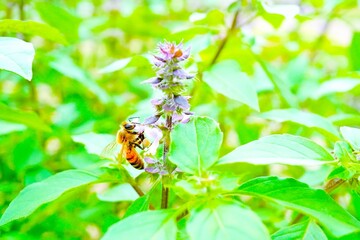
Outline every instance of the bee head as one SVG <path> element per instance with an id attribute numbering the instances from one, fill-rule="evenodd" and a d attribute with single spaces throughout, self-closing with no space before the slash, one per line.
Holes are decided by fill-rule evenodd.
<path id="1" fill-rule="evenodd" d="M 135 128 L 135 124 L 126 122 L 123 124 L 123 127 L 127 130 L 133 130 Z"/>
<path id="2" fill-rule="evenodd" d="M 127 130 L 133 130 L 135 128 L 135 124 L 134 123 L 126 122 L 125 122 L 121 125 Z"/>

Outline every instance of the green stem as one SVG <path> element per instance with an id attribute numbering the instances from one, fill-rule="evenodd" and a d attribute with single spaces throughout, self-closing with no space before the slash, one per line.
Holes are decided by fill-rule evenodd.
<path id="1" fill-rule="evenodd" d="M 170 134 L 172 127 L 172 115 L 168 115 L 166 118 L 166 128 L 164 138 L 163 158 L 163 163 L 167 170 L 169 174 L 171 174 L 171 165 L 169 161 L 168 160 L 168 153 L 170 145 L 171 140 L 170 138 Z M 161 208 L 164 209 L 168 208 L 169 190 L 167 186 L 168 182 L 170 179 L 170 175 L 162 175 L 162 193 Z"/>

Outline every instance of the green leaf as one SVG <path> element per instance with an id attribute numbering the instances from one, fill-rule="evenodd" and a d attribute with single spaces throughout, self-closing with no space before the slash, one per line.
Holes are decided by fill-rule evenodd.
<path id="1" fill-rule="evenodd" d="M 51 26 L 59 30 L 63 34 L 64 34 L 69 41 L 74 42 L 78 40 L 79 36 L 79 26 L 81 22 L 81 19 L 71 13 L 63 7 L 57 6 L 50 2 L 38 2 L 34 5 L 41 18 Z"/>
<path id="2" fill-rule="evenodd" d="M 341 207 L 323 190 L 310 188 L 309 186 L 294 179 L 280 179 L 277 177 L 259 177 L 246 182 L 239 187 L 237 193 L 256 196 L 266 200 L 270 200 L 276 202 L 281 205 L 295 210 L 314 218 L 326 228 L 332 234 L 336 237 L 338 237 L 355 232 L 360 230 L 360 222 L 357 220 L 349 213 Z"/>
<path id="3" fill-rule="evenodd" d="M 207 71 L 204 72 L 203 77 L 204 81 L 215 91 L 224 95 L 229 98 L 236 100 L 247 105 L 253 109 L 259 112 L 259 107 L 257 95 L 254 84 L 250 79 L 247 74 L 241 71 L 239 66 L 237 62 L 233 60 L 228 60 L 217 63 L 213 66 Z"/>
<path id="4" fill-rule="evenodd" d="M 212 119 L 205 117 L 193 117 L 191 121 L 185 124 L 180 124 L 176 126 L 171 134 L 171 138 L 172 140 L 169 153 L 169 160 L 174 163 L 183 171 L 189 173 L 201 175 L 203 171 L 207 170 L 210 167 L 216 162 L 223 136 L 218 124 Z"/>
<path id="5" fill-rule="evenodd" d="M 110 97 L 94 80 L 90 75 L 89 73 L 82 69 L 74 63 L 74 61 L 68 56 L 59 53 L 54 55 L 56 58 L 52 61 L 50 62 L 50 66 L 57 71 L 65 76 L 66 76 L 77 81 L 81 84 L 87 89 L 93 93 L 104 103 L 106 103 L 110 101 Z"/>
<path id="6" fill-rule="evenodd" d="M 353 69 L 353 70 L 358 71 L 360 70 L 360 32 L 354 32 L 351 45 L 349 49 L 350 59 L 352 63 Z"/>
<path id="7" fill-rule="evenodd" d="M 149 209 L 149 197 L 146 195 L 143 196 L 135 200 L 129 207 L 126 212 L 124 216 L 124 218 L 126 218 L 137 213 L 145 211 Z"/>
<path id="8" fill-rule="evenodd" d="M 130 201 L 132 201 L 136 200 L 139 196 L 137 192 L 133 189 L 129 183 L 125 183 L 113 187 L 109 189 L 102 193 L 98 193 L 97 196 L 100 200 L 108 202 Z"/>
<path id="9" fill-rule="evenodd" d="M 257 215 L 249 209 L 234 201 L 215 201 L 209 202 L 205 205 L 192 210 L 190 213 L 190 217 L 186 226 L 187 232 L 191 239 L 201 240 L 236 239 L 258 240 L 259 239 L 270 239 L 269 233 Z"/>
<path id="10" fill-rule="evenodd" d="M 121 69 L 122 69 L 128 65 L 132 58 L 125 58 L 116 61 L 105 67 L 99 70 L 99 73 L 109 73 L 117 71 Z"/>
<path id="11" fill-rule="evenodd" d="M 32 44 L 16 38 L 6 37 L 0 37 L 0 69 L 2 69 L 13 72 L 21 76 L 30 81 L 31 81 L 32 77 L 32 64 L 34 57 L 35 51 Z"/>
<path id="12" fill-rule="evenodd" d="M 105 234 L 102 240 L 125 239 L 141 239 L 145 240 L 150 239 L 163 240 L 169 240 L 176 239 L 176 235 L 177 229 L 174 215 L 172 211 L 168 210 L 157 210 L 151 211 L 141 212 L 130 216 L 112 225 Z"/>
<path id="13" fill-rule="evenodd" d="M 305 240 L 326 240 L 328 239 L 322 229 L 313 221 L 307 221 L 300 223 L 290 226 L 284 228 L 278 231 L 272 235 L 272 240 L 286 240 L 290 239 Z"/>
<path id="14" fill-rule="evenodd" d="M 12 19 L 3 19 L 5 20 L 0 20 L 0 32 L 14 32 L 19 33 L 30 34 L 40 36 L 46 39 L 59 43 L 66 44 L 67 42 L 63 34 L 57 29 L 50 26 L 46 24 L 34 21 L 23 21 Z"/>
<path id="15" fill-rule="evenodd" d="M 319 115 L 313 113 L 301 111 L 296 109 L 277 109 L 279 110 L 274 110 L 263 113 L 258 116 L 271 120 L 280 122 L 284 122 L 288 121 L 303 125 L 310 128 L 315 128 L 332 136 L 339 139 L 339 134 L 337 130 L 333 124 L 327 119 Z"/>
<path id="16" fill-rule="evenodd" d="M 340 113 L 329 117 L 328 119 L 335 125 L 337 126 L 356 125 L 360 125 L 360 119 L 358 114 L 348 114 Z"/>
<path id="17" fill-rule="evenodd" d="M 90 133 L 86 133 L 78 135 L 73 135 L 72 137 L 73 141 L 83 144 L 88 153 L 95 154 L 99 156 L 100 156 L 105 147 L 110 143 L 114 141 L 115 141 L 115 135 L 105 134 L 99 134 L 91 132 Z"/>
<path id="18" fill-rule="evenodd" d="M 342 92 L 347 92 L 351 90 L 360 85 L 360 79 L 358 78 L 338 78 L 330 80 L 329 80 L 321 84 L 313 95 L 313 99 L 317 99 L 323 96 L 330 94 Z"/>
<path id="19" fill-rule="evenodd" d="M 263 2 L 262 2 L 258 4 L 260 12 L 260 13 L 263 18 L 275 28 L 279 28 L 285 18 L 285 17 L 273 11 L 276 10 L 272 7 Z"/>
<path id="20" fill-rule="evenodd" d="M 33 134 L 28 137 L 24 139 L 15 146 L 13 150 L 13 162 L 15 169 L 17 172 L 22 171 L 32 166 L 39 164 L 43 160 L 44 156 L 40 146 L 39 145 L 38 141 L 34 141 L 35 138 L 36 140 L 36 135 Z"/>
<path id="21" fill-rule="evenodd" d="M 340 127 L 340 131 L 345 140 L 349 142 L 352 147 L 355 151 L 360 151 L 360 129 L 358 128 L 354 128 L 343 126 L 345 127 Z"/>
<path id="22" fill-rule="evenodd" d="M 13 109 L 1 103 L 0 104 L 0 119 L 6 120 L 6 121 L 18 123 L 23 124 L 31 128 L 37 129 L 38 130 L 50 132 L 51 131 L 50 127 L 43 122 L 43 120 L 38 117 L 35 113 L 31 112 L 26 112 L 15 109 Z"/>
<path id="23" fill-rule="evenodd" d="M 254 51 L 250 51 L 250 52 L 260 65 L 266 75 L 273 85 L 276 91 L 286 104 L 291 107 L 296 107 L 299 105 L 298 100 L 295 95 L 291 92 L 290 87 L 279 77 L 279 73 L 269 64 L 267 62 L 263 61 L 261 57 L 253 52 Z"/>
<path id="24" fill-rule="evenodd" d="M 35 183 L 28 186 L 23 189 L 19 194 L 10 204 L 2 216 L 0 220 L 0 225 L 3 225 L 12 221 L 20 218 L 25 217 L 31 214 L 39 207 L 44 204 L 52 201 L 58 198 L 65 192 L 80 186 L 88 184 L 97 181 L 98 177 L 92 173 L 81 170 L 68 170 L 54 175 L 40 182 Z"/>
<path id="25" fill-rule="evenodd" d="M 4 135 L 13 132 L 20 131 L 24 131 L 26 128 L 26 126 L 22 124 L 14 123 L 6 121 L 4 121 L 0 120 L 0 135 Z M 1 104 L 0 107 L 1 109 Z"/>
<path id="26" fill-rule="evenodd" d="M 356 172 L 345 168 L 342 166 L 338 166 L 340 167 L 336 167 L 333 171 L 331 171 L 327 178 L 329 180 L 333 179 L 338 178 L 345 180 L 348 180 L 352 178 Z"/>
<path id="27" fill-rule="evenodd" d="M 334 146 L 334 152 L 337 158 L 342 164 L 342 165 L 346 167 L 352 162 L 357 162 L 356 158 L 351 147 L 347 142 L 343 141 L 337 141 Z"/>
<path id="28" fill-rule="evenodd" d="M 283 135 L 274 135 L 268 136 L 241 146 L 219 159 L 218 165 L 239 162 L 247 162 L 253 164 L 269 164 L 278 163 L 290 165 L 314 165 L 325 164 L 335 159 L 323 148 L 319 145 L 307 139 L 302 137 L 285 134 Z"/>

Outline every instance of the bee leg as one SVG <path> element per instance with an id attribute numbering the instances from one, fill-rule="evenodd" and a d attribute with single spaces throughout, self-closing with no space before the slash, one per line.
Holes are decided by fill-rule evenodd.
<path id="1" fill-rule="evenodd" d="M 135 143 L 134 142 L 134 146 L 138 147 L 139 149 L 144 150 L 144 147 L 139 144 Z"/>

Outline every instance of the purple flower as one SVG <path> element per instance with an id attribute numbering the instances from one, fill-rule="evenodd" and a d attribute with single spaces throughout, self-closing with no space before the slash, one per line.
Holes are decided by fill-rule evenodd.
<path id="1" fill-rule="evenodd" d="M 145 171 L 153 174 L 155 173 L 159 173 L 160 171 L 161 170 L 157 167 L 147 167 L 146 166 Z"/>
<path id="2" fill-rule="evenodd" d="M 144 81 L 141 82 L 143 83 L 147 83 L 155 85 L 159 84 L 163 79 L 158 77 L 153 77 Z"/>
<path id="3" fill-rule="evenodd" d="M 176 110 L 176 106 L 175 103 L 174 103 L 170 101 L 169 101 L 163 105 L 163 109 L 166 111 L 174 111 Z"/>
<path id="4" fill-rule="evenodd" d="M 151 104 L 155 106 L 161 105 L 163 103 L 163 99 L 153 99 L 152 101 L 151 99 Z"/>
<path id="5" fill-rule="evenodd" d="M 190 53 L 190 48 L 188 48 L 185 50 L 183 49 L 183 45 L 184 44 L 180 43 L 177 45 L 174 43 L 165 42 L 165 43 L 157 45 L 160 51 L 161 56 L 153 56 L 155 57 L 157 61 L 165 63 L 165 62 L 173 60 L 180 61 L 182 61 L 188 58 Z"/>
<path id="6" fill-rule="evenodd" d="M 151 116 L 145 119 L 143 124 L 146 125 L 150 125 L 155 123 L 159 120 L 160 116 L 161 115 L 154 115 L 156 116 Z"/>
<path id="7" fill-rule="evenodd" d="M 183 69 L 179 68 L 180 69 L 177 69 L 173 71 L 173 75 L 180 79 L 190 79 L 194 77 L 194 76 L 189 74 L 185 71 Z"/>
<path id="8" fill-rule="evenodd" d="M 183 96 L 175 96 L 174 99 L 174 101 L 178 107 L 182 108 L 180 109 L 188 110 L 190 107 L 188 100 L 188 98 Z"/>
<path id="9" fill-rule="evenodd" d="M 152 158 L 148 157 L 144 157 L 144 161 L 149 164 L 153 164 L 156 163 L 156 160 Z"/>

